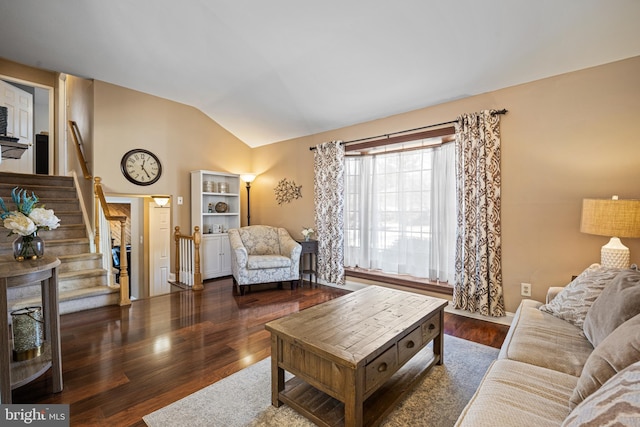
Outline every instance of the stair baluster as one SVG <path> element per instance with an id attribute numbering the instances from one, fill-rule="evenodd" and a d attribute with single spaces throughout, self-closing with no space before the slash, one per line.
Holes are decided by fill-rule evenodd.
<path id="1" fill-rule="evenodd" d="M 194 290 L 203 290 L 202 275 L 200 269 L 200 252 L 201 234 L 198 226 L 194 227 L 193 235 L 185 235 L 181 234 L 179 226 L 175 226 L 174 236 L 176 244 L 175 267 L 176 283 L 189 286 Z"/>

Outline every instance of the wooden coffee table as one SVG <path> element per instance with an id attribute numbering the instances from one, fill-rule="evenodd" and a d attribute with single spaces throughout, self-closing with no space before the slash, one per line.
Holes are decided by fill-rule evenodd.
<path id="1" fill-rule="evenodd" d="M 443 363 L 443 311 L 448 302 L 442 299 L 376 286 L 368 286 L 363 289 L 266 324 L 266 329 L 271 332 L 272 390 L 272 404 L 277 407 L 284 402 L 320 426 L 375 426 L 389 413 L 404 394 L 411 389 L 433 365 Z M 295 376 L 285 383 L 284 371 L 291 372 Z M 434 341 L 432 349 L 426 345 Z"/>

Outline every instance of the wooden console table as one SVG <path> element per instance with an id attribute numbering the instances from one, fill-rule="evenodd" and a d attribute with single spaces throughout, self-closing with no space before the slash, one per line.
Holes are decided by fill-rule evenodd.
<path id="1" fill-rule="evenodd" d="M 9 405 L 12 401 L 11 390 L 34 380 L 52 367 L 53 392 L 59 392 L 63 390 L 58 301 L 58 274 L 57 270 L 60 263 L 59 258 L 46 256 L 36 260 L 15 261 L 12 255 L 2 255 L 0 259 L 0 403 Z M 9 338 L 7 288 L 29 285 L 41 281 L 41 290 L 45 328 L 45 349 L 43 355 L 21 362 L 12 362 L 12 351 Z"/>
<path id="2" fill-rule="evenodd" d="M 443 335 L 444 307 L 448 304 L 447 300 L 376 286 L 369 286 L 360 290 L 266 324 L 266 329 L 271 332 L 272 404 L 277 407 L 285 403 L 320 426 L 338 426 L 355 427 L 377 425 L 388 414 L 407 391 L 411 389 L 433 365 L 443 363 Z M 296 376 L 285 383 L 284 370 Z M 433 340 L 433 349 L 426 346 Z"/>

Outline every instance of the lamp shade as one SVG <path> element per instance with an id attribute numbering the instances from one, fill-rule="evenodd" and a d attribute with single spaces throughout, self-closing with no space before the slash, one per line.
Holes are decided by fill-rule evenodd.
<path id="1" fill-rule="evenodd" d="M 170 196 L 151 196 L 154 200 L 157 205 L 161 207 L 164 207 L 169 201 L 170 200 Z"/>
<path id="2" fill-rule="evenodd" d="M 247 173 L 241 175 L 241 178 L 244 182 L 249 183 L 253 182 L 256 177 L 256 175 L 255 174 Z"/>
<path id="3" fill-rule="evenodd" d="M 583 199 L 581 225 L 580 231 L 584 233 L 612 237 L 624 237 L 635 238 L 640 237 L 640 200 L 590 199 Z"/>

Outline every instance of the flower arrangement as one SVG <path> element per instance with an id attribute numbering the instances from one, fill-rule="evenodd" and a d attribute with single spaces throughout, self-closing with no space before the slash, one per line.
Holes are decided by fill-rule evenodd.
<path id="1" fill-rule="evenodd" d="M 22 237 L 15 240 L 14 245 L 14 256 L 19 260 L 29 258 L 42 256 L 43 247 L 43 242 L 39 242 L 42 246 L 40 249 L 34 247 L 34 239 L 39 239 L 36 234 L 40 230 L 50 230 L 58 228 L 60 220 L 55 215 L 53 209 L 45 209 L 44 205 L 40 206 L 37 204 L 39 199 L 33 192 L 29 196 L 26 190 L 15 187 L 12 191 L 12 199 L 18 210 L 10 211 L 5 204 L 4 200 L 0 197 L 0 217 L 3 221 L 3 226 L 9 230 L 9 235 L 13 234 L 17 234 Z"/>
<path id="2" fill-rule="evenodd" d="M 309 240 L 309 239 L 315 232 L 312 228 L 308 228 L 306 227 L 302 229 L 302 235 L 304 236 L 305 240 Z"/>

